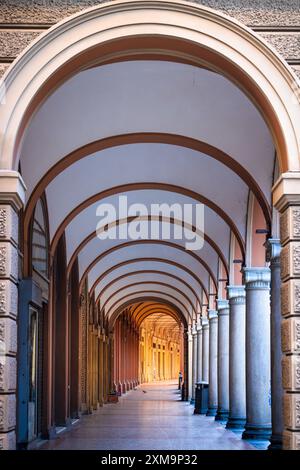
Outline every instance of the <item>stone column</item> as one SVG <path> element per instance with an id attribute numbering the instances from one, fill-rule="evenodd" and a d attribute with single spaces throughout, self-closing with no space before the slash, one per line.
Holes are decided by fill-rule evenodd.
<path id="1" fill-rule="evenodd" d="M 200 321 L 197 325 L 196 330 L 197 328 L 197 371 L 196 382 L 198 382 L 202 381 L 202 335 L 202 327 Z"/>
<path id="2" fill-rule="evenodd" d="M 218 403 L 218 379 L 217 377 L 218 369 L 217 365 L 218 361 L 218 315 L 217 311 L 213 310 L 208 310 L 209 326 L 209 404 L 208 409 L 207 416 L 215 416 L 217 411 Z"/>
<path id="3" fill-rule="evenodd" d="M 228 286 L 227 290 L 229 301 L 229 418 L 226 427 L 236 429 L 243 429 L 246 421 L 246 354 L 245 350 L 246 338 L 246 319 L 245 296 L 245 286 Z"/>
<path id="4" fill-rule="evenodd" d="M 227 421 L 229 413 L 229 304 L 228 300 L 217 300 L 218 310 L 218 407 L 216 417 L 216 421 Z"/>
<path id="5" fill-rule="evenodd" d="M 283 419 L 283 397 L 282 374 L 281 361 L 282 361 L 281 338 L 281 314 L 280 291 L 281 282 L 280 271 L 280 255 L 281 249 L 280 240 L 276 239 L 269 239 L 267 243 L 267 259 L 270 263 L 271 275 L 271 390 L 272 434 L 269 449 L 282 449 Z"/>
<path id="6" fill-rule="evenodd" d="M 193 341 L 192 330 L 190 329 L 188 333 L 188 400 L 192 400 L 192 387 L 193 379 L 192 381 L 193 369 Z"/>
<path id="7" fill-rule="evenodd" d="M 207 319 L 208 318 L 202 318 L 201 322 L 202 326 L 202 379 L 203 381 L 208 383 L 209 381 L 209 323 Z"/>
<path id="8" fill-rule="evenodd" d="M 194 404 L 195 400 L 195 386 L 197 378 L 197 334 L 196 325 L 193 325 L 192 334 L 192 393 L 191 404 Z"/>
<path id="9" fill-rule="evenodd" d="M 0 450 L 10 450 L 15 449 L 16 443 L 16 436 L 15 432 L 16 424 L 16 415 L 17 349 L 17 325 L 18 303 L 18 292 L 17 285 L 19 276 L 18 267 L 18 242 L 19 224 L 18 215 L 25 199 L 25 186 L 19 172 L 0 170 L 0 186 L 1 190 L 0 197 Z"/>
<path id="10" fill-rule="evenodd" d="M 246 287 L 246 416 L 246 421 L 245 430 L 243 434 L 243 439 L 269 440 L 271 433 L 271 414 L 270 391 L 270 268 L 252 268 L 250 267 L 243 270 L 244 280 Z"/>

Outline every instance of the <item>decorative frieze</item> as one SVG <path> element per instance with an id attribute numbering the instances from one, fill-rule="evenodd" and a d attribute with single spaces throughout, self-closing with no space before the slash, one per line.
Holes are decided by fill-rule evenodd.
<path id="1" fill-rule="evenodd" d="M 2 242 L 0 245 L 0 278 L 10 278 L 17 282 L 18 279 L 18 255 L 16 247 L 9 242 Z"/>
<path id="2" fill-rule="evenodd" d="M 283 321 L 281 327 L 282 351 L 287 352 L 300 353 L 300 318 L 290 318 Z"/>
<path id="3" fill-rule="evenodd" d="M 0 450 L 14 450 L 16 446 L 16 436 L 14 431 L 10 431 L 10 432 L 2 434 L 0 434 Z"/>
<path id="4" fill-rule="evenodd" d="M 300 315 L 300 280 L 291 280 L 285 282 L 281 286 L 281 311 L 283 316 L 292 315 Z"/>
<path id="5" fill-rule="evenodd" d="M 0 356 L 0 391 L 6 393 L 11 392 L 16 390 L 16 358 L 8 356 Z"/>
<path id="6" fill-rule="evenodd" d="M 300 242 L 291 242 L 282 249 L 281 256 L 281 276 L 282 280 L 286 280 L 292 277 L 300 277 Z"/>
<path id="7" fill-rule="evenodd" d="M 280 217 L 280 229 L 281 243 L 284 244 L 288 241 L 296 241 L 300 240 L 300 207 L 288 207 Z"/>
<path id="8" fill-rule="evenodd" d="M 0 280 L 0 316 L 11 316 L 16 319 L 17 313 L 17 298 L 18 294 L 17 287 L 14 283 L 9 280 Z"/>
<path id="9" fill-rule="evenodd" d="M 17 325 L 15 321 L 9 318 L 0 318 L 0 352 L 3 354 L 16 354 L 17 350 Z"/>
<path id="10" fill-rule="evenodd" d="M 284 450 L 288 450 L 292 449 L 293 450 L 300 450 L 300 433 L 292 432 L 294 431 L 290 431 L 286 430 L 288 431 L 284 431 L 283 436 L 283 448 Z"/>
<path id="11" fill-rule="evenodd" d="M 289 356 L 284 356 L 282 360 L 282 376 L 283 386 L 286 390 L 295 391 L 300 390 L 300 356 L 291 355 Z"/>
<path id="12" fill-rule="evenodd" d="M 11 430 L 15 427 L 16 423 L 16 398 L 14 394 L 9 395 L 0 395 L 0 432 L 7 432 Z"/>
<path id="13" fill-rule="evenodd" d="M 285 393 L 284 398 L 283 404 L 284 408 L 284 415 L 285 419 L 284 421 L 287 428 L 292 430 L 296 430 L 300 429 L 300 394 Z"/>

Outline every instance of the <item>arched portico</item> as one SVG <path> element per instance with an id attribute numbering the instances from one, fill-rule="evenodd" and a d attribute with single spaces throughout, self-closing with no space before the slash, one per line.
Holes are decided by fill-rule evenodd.
<path id="1" fill-rule="evenodd" d="M 34 282 L 29 303 L 40 306 L 40 296 L 47 300 L 49 316 L 45 329 L 48 344 L 47 383 L 48 399 L 45 412 L 48 433 L 56 423 L 52 387 L 60 383 L 50 375 L 54 361 L 53 324 L 55 305 L 61 297 L 54 299 L 57 280 L 53 274 L 53 260 L 58 254 L 57 247 L 65 235 L 65 263 L 79 261 L 78 273 L 73 273 L 73 285 L 81 281 L 81 305 L 73 298 L 72 309 L 85 311 L 84 336 L 80 350 L 86 363 L 93 360 L 99 338 L 107 345 L 110 340 L 109 320 L 96 302 L 95 292 L 101 293 L 106 285 L 114 286 L 106 300 L 110 314 L 125 308 L 126 301 L 137 301 L 137 286 L 130 285 L 126 270 L 134 260 L 129 247 L 114 273 L 119 247 L 107 246 L 108 257 L 89 271 L 92 246 L 83 243 L 91 233 L 77 230 L 88 220 L 88 210 L 93 204 L 122 192 L 129 194 L 133 190 L 161 190 L 179 194 L 178 198 L 189 198 L 204 202 L 209 222 L 209 237 L 219 249 L 205 248 L 203 270 L 187 255 L 180 261 L 175 247 L 166 250 L 160 243 L 155 257 L 147 259 L 147 242 L 138 252 L 139 271 L 154 271 L 155 264 L 167 265 L 167 260 L 174 260 L 168 272 L 174 276 L 177 268 L 184 273 L 185 282 L 195 274 L 204 292 L 201 315 L 204 321 L 207 316 L 205 304 L 209 309 L 210 332 L 215 326 L 215 310 L 219 311 L 219 331 L 226 332 L 227 305 L 221 303 L 225 300 L 222 282 L 241 284 L 235 269 L 238 263 L 245 265 L 244 280 L 246 284 L 248 317 L 255 307 L 254 290 L 264 289 L 267 296 L 269 286 L 265 272 L 263 244 L 257 230 L 265 230 L 269 237 L 278 238 L 270 224 L 272 165 L 272 141 L 277 156 L 280 175 L 273 188 L 273 204 L 281 214 L 281 293 L 283 357 L 282 366 L 285 414 L 284 448 L 299 448 L 297 416 L 298 378 L 298 322 L 299 234 L 300 108 L 295 77 L 287 65 L 255 34 L 235 21 L 204 7 L 181 1 L 134 1 L 103 4 L 72 17 L 49 30 L 19 57 L 5 75 L 6 100 L 1 110 L 0 124 L 1 134 L 0 159 L 2 229 L 0 233 L 2 311 L 1 316 L 4 349 L 2 401 L 6 416 L 1 435 L 3 448 L 15 446 L 15 379 L 7 376 L 17 353 L 17 283 L 23 276 L 32 277 L 30 235 L 34 210 L 40 197 L 45 193 L 49 210 L 50 242 L 49 279 L 39 280 L 39 294 L 35 292 Z M 253 134 L 261 144 L 256 151 L 266 155 L 266 165 L 246 157 L 242 163 L 234 137 L 227 134 L 233 154 L 213 145 L 208 131 L 205 140 L 189 132 L 189 123 L 180 136 L 176 127 L 157 136 L 157 129 L 143 129 L 137 134 L 134 124 L 118 134 L 116 129 L 124 124 L 121 120 L 116 127 L 103 126 L 103 136 L 92 135 L 92 120 L 90 140 L 79 131 L 69 149 L 67 140 L 53 143 L 53 154 L 41 159 L 42 146 L 38 141 L 35 127 L 55 102 L 55 92 L 65 89 L 65 100 L 77 81 L 92 79 L 93 73 L 105 82 L 105 71 L 126 70 L 130 76 L 143 76 L 143 63 L 148 61 L 163 78 L 165 62 L 174 64 L 174 70 L 189 79 L 193 73 L 202 84 L 209 73 L 217 75 L 220 87 L 238 87 L 242 93 L 234 97 L 252 117 L 264 121 L 264 135 L 258 135 L 254 125 Z M 199 314 L 187 294 L 186 287 L 164 279 L 155 298 L 161 302 L 177 302 L 190 318 L 185 328 L 193 326 L 191 337 L 197 336 L 195 325 L 199 323 Z M 83 377 L 81 397 L 89 409 L 94 407 L 101 387 L 109 389 L 108 381 L 97 386 L 94 371 L 88 371 L 89 377 Z M 74 175 L 82 175 L 88 168 L 91 172 L 87 181 L 65 200 L 58 198 L 74 181 Z M 140 278 L 145 300 L 154 292 L 154 278 Z M 228 243 L 228 253 L 224 263 L 223 249 L 213 233 L 220 229 Z M 137 172 L 119 174 L 112 172 L 122 159 Z M 216 186 L 204 176 L 200 182 L 205 194 L 197 187 L 203 168 L 209 168 L 209 174 L 214 175 Z M 157 184 L 157 174 L 149 172 L 151 165 L 159 167 L 162 158 L 167 163 Z M 102 169 L 103 179 L 96 178 L 99 158 L 113 163 Z M 24 256 L 25 264 L 18 273 L 18 246 Z M 139 145 L 143 146 L 144 168 L 138 167 Z M 61 414 L 68 418 L 68 400 L 66 396 Z M 247 245 L 258 256 L 247 259 Z M 94 384 L 92 398 L 86 385 L 89 380 Z M 249 193 L 256 198 L 249 212 Z M 18 240 L 19 218 L 24 232 Z M 78 372 L 75 356 L 72 365 L 75 376 Z M 87 337 L 92 338 L 94 347 L 86 346 Z M 97 291 L 103 272 L 107 278 Z M 221 181 L 224 185 L 223 193 L 216 190 Z M 109 362 L 107 349 L 101 360 Z M 18 172 L 19 164 L 25 179 L 25 184 Z M 116 282 L 122 275 L 126 285 Z M 186 362 L 185 376 L 191 378 Z M 144 194 L 145 203 L 153 196 Z M 191 164 L 183 174 L 187 160 Z M 240 199 L 237 203 L 234 197 L 238 192 Z M 153 117 L 157 116 L 158 108 L 154 108 Z M 76 400 L 73 392 L 72 411 Z M 94 192 L 100 184 L 102 192 Z M 186 361 L 188 345 L 184 345 Z M 218 372 L 222 378 L 226 368 Z M 166 83 L 172 76 L 165 74 Z M 81 272 L 87 278 L 78 278 Z M 95 251 L 94 260 L 100 255 Z"/>

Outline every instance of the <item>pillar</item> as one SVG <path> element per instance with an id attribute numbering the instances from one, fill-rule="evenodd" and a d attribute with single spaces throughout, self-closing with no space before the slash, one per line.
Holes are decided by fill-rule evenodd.
<path id="1" fill-rule="evenodd" d="M 300 450 L 300 171 L 295 171 L 291 173 L 283 173 L 273 188 L 273 204 L 280 213 L 280 239 L 282 248 L 281 255 L 281 312 L 282 316 L 281 323 L 282 351 L 282 382 L 284 391 L 283 402 L 284 420 L 283 449 Z"/>
<path id="2" fill-rule="evenodd" d="M 208 409 L 207 416 L 215 416 L 217 411 L 218 403 L 218 377 L 217 379 L 218 369 L 217 365 L 218 361 L 218 315 L 217 311 L 213 310 L 208 310 L 209 326 L 209 404 Z"/>
<path id="3" fill-rule="evenodd" d="M 229 416 L 226 428 L 243 429 L 246 421 L 246 353 L 245 349 L 246 339 L 246 313 L 245 286 L 228 286 L 227 290 L 229 302 Z"/>
<path id="4" fill-rule="evenodd" d="M 188 333 L 188 400 L 192 400 L 192 394 L 193 382 L 192 378 L 193 374 L 193 338 L 192 331 L 191 329 Z"/>
<path id="5" fill-rule="evenodd" d="M 282 449 L 283 419 L 283 397 L 282 374 L 281 362 L 282 358 L 281 343 L 281 315 L 280 292 L 281 281 L 280 272 L 280 255 L 281 249 L 280 240 L 276 239 L 269 239 L 267 243 L 267 259 L 270 263 L 271 275 L 271 394 L 272 432 L 269 449 Z"/>
<path id="6" fill-rule="evenodd" d="M 25 199 L 25 186 L 19 172 L 0 170 L 0 186 L 1 190 L 0 197 L 0 450 L 10 450 L 15 449 L 16 443 L 16 436 L 15 432 L 16 424 L 16 399 L 17 365 L 16 354 L 17 356 L 17 319 L 18 291 L 17 286 L 19 274 L 18 271 L 18 242 L 19 224 L 18 215 Z"/>
<path id="7" fill-rule="evenodd" d="M 243 439 L 269 440 L 271 432 L 271 414 L 270 391 L 270 268 L 258 268 L 246 267 L 243 271 L 244 280 L 246 287 L 246 421 L 245 430 L 243 434 Z"/>
<path id="8" fill-rule="evenodd" d="M 196 382 L 198 382 L 202 381 L 202 335 L 202 327 L 200 321 L 197 325 L 196 330 L 197 328 L 197 371 Z"/>
<path id="9" fill-rule="evenodd" d="M 209 323 L 207 319 L 208 318 L 203 317 L 201 321 L 202 329 L 202 381 L 207 382 L 208 384 L 209 380 Z"/>
<path id="10" fill-rule="evenodd" d="M 195 386 L 197 378 L 197 335 L 196 326 L 194 323 L 192 331 L 192 396 L 191 403 L 193 404 L 195 401 Z"/>
<path id="11" fill-rule="evenodd" d="M 215 419 L 218 421 L 227 421 L 229 413 L 229 304 L 228 300 L 217 300 L 218 310 L 218 407 Z"/>

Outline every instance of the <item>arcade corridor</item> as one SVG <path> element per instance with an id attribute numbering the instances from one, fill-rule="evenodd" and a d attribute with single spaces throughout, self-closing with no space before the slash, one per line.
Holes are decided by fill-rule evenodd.
<path id="1" fill-rule="evenodd" d="M 58 439 L 50 441 L 40 449 L 57 450 L 81 449 L 86 450 L 177 450 L 253 450 L 252 446 L 241 439 L 235 434 L 213 420 L 214 418 L 193 414 L 194 407 L 188 403 L 180 401 L 180 396 L 174 381 L 144 384 L 121 398 L 119 404 L 109 404 L 99 410 L 96 414 L 84 416 L 69 432 L 62 433 Z"/>
<path id="2" fill-rule="evenodd" d="M 258 441 L 270 449 L 300 449 L 300 83 L 292 69 L 261 36 L 233 18 L 199 4 L 177 0 L 117 0 L 101 3 L 63 20 L 42 33 L 8 68 L 0 84 L 5 92 L 0 119 L 0 450 L 33 449 L 43 441 L 45 448 L 152 449 L 248 449 Z M 201 386 L 207 393 L 201 416 L 192 414 Z M 174 383 L 181 377 L 181 396 Z"/>

